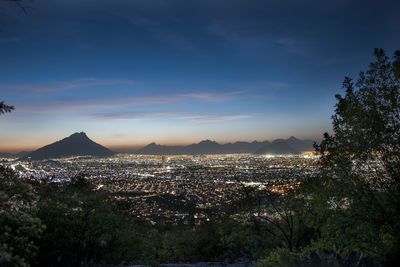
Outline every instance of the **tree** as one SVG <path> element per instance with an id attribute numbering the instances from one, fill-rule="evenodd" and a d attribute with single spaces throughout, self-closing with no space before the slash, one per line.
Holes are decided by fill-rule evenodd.
<path id="1" fill-rule="evenodd" d="M 19 178 L 12 169 L 4 167 L 0 165 L 0 266 L 29 266 L 34 259 L 38 251 L 37 241 L 44 229 L 44 227 L 40 219 L 35 216 L 35 200 L 33 187 Z"/>
<path id="2" fill-rule="evenodd" d="M 137 259 L 141 244 L 132 225 L 116 211 L 115 203 L 105 194 L 93 191 L 90 184 L 82 176 L 72 177 L 71 182 L 59 184 L 45 181 L 36 189 L 40 200 L 38 204 L 38 216 L 46 227 L 38 243 L 39 251 L 37 259 L 37 266 L 72 266 L 96 264 L 124 264 Z"/>
<path id="3" fill-rule="evenodd" d="M 344 96 L 336 95 L 337 102 L 333 117 L 333 136 L 325 133 L 323 141 L 315 147 L 321 156 L 321 176 L 315 181 L 319 189 L 313 196 L 313 207 L 319 207 L 318 217 L 325 222 L 320 228 L 322 237 L 347 251 L 355 250 L 376 257 L 387 258 L 386 265 L 399 259 L 400 251 L 400 73 L 400 51 L 396 51 L 392 59 L 386 56 L 382 49 L 375 49 L 376 61 L 370 64 L 367 72 L 361 72 L 355 84 L 351 78 L 347 77 L 343 81 Z"/>
<path id="4" fill-rule="evenodd" d="M 266 231 L 273 237 L 278 240 L 279 240 L 278 245 L 287 249 L 291 252 L 297 251 L 302 246 L 306 244 L 309 235 L 309 231 L 305 224 L 306 215 L 307 210 L 304 204 L 304 198 L 297 182 L 289 181 L 282 178 L 280 182 L 274 181 L 275 185 L 265 190 L 260 190 L 254 191 L 253 197 L 256 202 L 255 219 L 263 222 L 262 229 Z"/>
<path id="5" fill-rule="evenodd" d="M 27 10 L 30 8 L 32 8 L 25 3 L 28 1 L 20 0 L 6 0 L 3 2 L 8 2 L 12 3 L 16 5 L 18 9 L 25 14 L 27 14 Z"/>
<path id="6" fill-rule="evenodd" d="M 5 101 L 0 101 L 0 115 L 5 114 L 3 113 L 12 112 L 10 111 L 14 110 L 14 106 L 7 105 L 3 102 Z"/>
<path id="7" fill-rule="evenodd" d="M 309 216 L 309 207 L 305 206 L 306 200 L 301 184 L 301 181 L 306 178 L 293 178 L 282 177 L 267 182 L 261 187 L 252 187 L 243 185 L 242 190 L 245 196 L 243 200 L 235 205 L 234 213 L 241 215 L 242 220 L 249 222 L 252 227 L 255 234 L 252 238 L 256 246 L 253 249 L 253 255 L 258 258 L 257 265 L 264 266 L 280 266 L 276 260 L 282 260 L 282 266 L 286 266 L 286 261 L 290 262 L 295 260 L 295 255 L 304 247 L 308 245 L 313 234 L 310 230 L 306 223 Z M 235 179 L 240 183 L 240 179 Z M 263 251 L 256 251 L 261 249 Z"/>

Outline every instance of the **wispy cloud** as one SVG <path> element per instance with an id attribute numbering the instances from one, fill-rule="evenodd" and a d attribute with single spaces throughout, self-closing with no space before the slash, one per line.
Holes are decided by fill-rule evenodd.
<path id="1" fill-rule="evenodd" d="M 9 88 L 17 90 L 36 92 L 42 92 L 61 91 L 71 89 L 89 87 L 110 85 L 127 84 L 132 84 L 136 82 L 132 80 L 112 79 L 85 78 L 81 78 L 79 79 L 71 80 L 40 84 L 26 84 L 10 85 L 8 86 L 4 85 L 0 86 L 4 88 Z"/>
<path id="2" fill-rule="evenodd" d="M 109 119 L 97 120 L 98 121 L 142 121 L 146 119 L 144 118 L 111 118 L 113 119 Z"/>
<path id="3" fill-rule="evenodd" d="M 182 101 L 194 100 L 206 102 L 217 102 L 229 100 L 243 93 L 239 91 L 230 91 L 228 92 L 191 92 L 183 93 L 179 92 L 167 94 L 155 94 L 144 96 L 134 96 L 112 97 L 92 97 L 87 100 L 107 101 L 107 103 L 120 103 L 121 106 L 142 106 L 156 104 L 165 104 L 177 102 Z"/>
<path id="4" fill-rule="evenodd" d="M 236 91 L 232 92 L 198 92 L 186 93 L 178 94 L 177 97 L 185 98 L 189 98 L 206 101 L 220 101 L 225 100 L 231 98 L 236 95 L 240 94 L 242 92 Z"/>
<path id="5" fill-rule="evenodd" d="M 94 113 L 89 115 L 93 118 L 92 119 L 99 121 L 121 121 L 128 120 L 132 121 L 149 119 L 150 118 L 154 119 L 155 118 L 173 114 L 177 114 L 176 113 L 170 112 L 150 112 L 138 111 L 135 111 L 131 112 L 110 112 Z"/>
<path id="6" fill-rule="evenodd" d="M 131 105 L 129 104 L 115 103 L 85 103 L 81 104 L 37 104 L 19 105 L 15 112 L 33 112 L 46 113 L 50 111 L 54 112 L 55 111 L 62 112 L 66 110 L 73 111 L 78 111 L 88 109 L 98 109 L 119 108 L 129 106 Z"/>
<path id="7" fill-rule="evenodd" d="M 193 116 L 189 116 L 177 117 L 177 119 L 192 120 L 192 121 L 203 122 L 215 122 L 230 121 L 234 120 L 245 119 L 250 117 L 252 116 L 246 115 L 197 115 Z"/>
<path id="8" fill-rule="evenodd" d="M 165 104 L 177 102 L 188 101 L 192 100 L 206 102 L 220 102 L 227 101 L 243 93 L 239 91 L 231 91 L 229 92 L 192 92 L 182 93 L 176 92 L 178 93 L 164 94 L 157 94 L 148 96 L 138 97 L 129 97 L 121 98 L 118 100 L 129 101 L 133 106 L 142 105 L 161 104 Z"/>
<path id="9" fill-rule="evenodd" d="M 163 105 L 180 102 L 198 101 L 203 102 L 220 102 L 227 101 L 242 93 L 242 92 L 237 91 L 235 92 L 193 92 L 183 93 L 159 94 L 140 96 L 125 96 L 121 97 L 109 96 L 97 96 L 73 98 L 64 98 L 55 100 L 51 103 L 46 103 L 38 102 L 30 104 L 15 104 L 18 108 L 17 112 L 34 112 L 43 113 L 51 111 L 52 112 L 97 110 L 98 111 L 110 109 L 119 109 L 119 110 L 131 107 Z M 118 112 L 114 113 L 110 112 L 99 114 L 103 119 L 108 118 L 125 116 L 137 115 L 127 112 Z"/>
<path id="10" fill-rule="evenodd" d="M 250 115 L 239 114 L 223 115 L 198 114 L 194 114 L 190 112 L 180 112 L 160 111 L 158 112 L 135 111 L 131 112 L 114 112 L 94 113 L 90 115 L 92 119 L 99 121 L 108 121 L 141 120 L 167 119 L 174 120 L 186 120 L 198 122 L 217 122 L 237 120 L 241 119 L 245 119 L 251 117 Z"/>
<path id="11" fill-rule="evenodd" d="M 215 22 L 209 25 L 207 29 L 209 33 L 218 37 L 232 45 L 233 47 L 242 52 L 252 54 L 259 56 L 268 55 L 272 50 L 279 51 L 278 48 L 287 53 L 303 56 L 308 55 L 310 51 L 310 46 L 313 44 L 308 40 L 302 38 L 295 33 L 287 34 L 278 34 L 270 32 L 265 32 L 261 34 L 251 29 L 257 28 L 257 24 L 245 22 L 240 25 L 236 23 L 231 24 L 221 21 Z"/>

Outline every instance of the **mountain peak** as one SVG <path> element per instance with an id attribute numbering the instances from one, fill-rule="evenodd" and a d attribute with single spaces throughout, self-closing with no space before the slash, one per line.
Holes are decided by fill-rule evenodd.
<path id="1" fill-rule="evenodd" d="M 210 154 L 222 154 L 226 153 L 230 154 L 237 153 L 253 153 L 258 152 L 261 154 L 265 152 L 280 154 L 296 154 L 302 151 L 308 151 L 312 150 L 312 142 L 300 140 L 292 136 L 287 139 L 277 139 L 273 142 L 265 141 L 258 142 L 256 140 L 252 142 L 239 141 L 232 143 L 219 144 L 218 142 L 206 139 L 199 142 L 184 146 L 169 146 L 152 143 L 136 151 L 135 154 L 152 155 L 176 155 L 183 154 L 187 155 Z"/>
<path id="2" fill-rule="evenodd" d="M 68 137 L 38 149 L 21 158 L 25 159 L 29 157 L 33 160 L 39 160 L 51 158 L 67 157 L 72 156 L 97 156 L 104 157 L 116 154 L 112 151 L 91 140 L 84 132 L 76 132 Z"/>
<path id="3" fill-rule="evenodd" d="M 198 143 L 200 144 L 217 144 L 217 142 L 207 139 L 206 140 L 202 140 L 202 141 Z"/>
<path id="4" fill-rule="evenodd" d="M 88 138 L 88 137 L 85 132 L 81 131 L 83 132 L 77 132 L 73 134 L 68 137 L 69 138 L 75 137 Z"/>
<path id="5" fill-rule="evenodd" d="M 159 146 L 157 143 L 153 142 L 149 144 L 148 143 L 147 147 L 154 147 Z"/>

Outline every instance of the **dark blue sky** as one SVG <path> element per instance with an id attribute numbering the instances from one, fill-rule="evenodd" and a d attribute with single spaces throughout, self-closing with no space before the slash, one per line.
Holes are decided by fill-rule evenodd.
<path id="1" fill-rule="evenodd" d="M 199 1 L 137 0 L 68 0 L 38 0 L 24 3 L 32 7 L 25 16 L 12 3 L 0 2 L 0 99 L 16 106 L 16 111 L 1 117 L 0 150 L 33 149 L 78 131 L 84 131 L 95 140 L 113 148 L 141 146 L 153 141 L 165 144 L 186 144 L 209 138 L 221 142 L 240 140 L 266 140 L 293 135 L 302 138 L 320 138 L 323 132 L 330 131 L 330 120 L 335 102 L 334 94 L 342 93 L 341 83 L 345 75 L 354 77 L 373 60 L 372 52 L 375 47 L 383 48 L 389 54 L 400 47 L 400 1 L 352 1 L 346 0 L 324 1 L 304 1 L 296 0 L 266 1 L 205 0 Z"/>

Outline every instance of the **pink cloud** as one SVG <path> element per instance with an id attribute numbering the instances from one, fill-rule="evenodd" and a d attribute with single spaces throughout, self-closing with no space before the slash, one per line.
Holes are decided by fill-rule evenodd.
<path id="1" fill-rule="evenodd" d="M 72 101 L 55 103 L 49 104 L 45 103 L 25 104 L 20 104 L 17 111 L 30 112 L 44 112 L 48 111 L 57 112 L 61 112 L 64 110 L 73 110 L 108 109 L 118 109 L 136 106 L 159 105 L 185 101 L 196 100 L 206 102 L 212 102 L 225 101 L 232 98 L 241 92 L 191 92 L 189 93 L 159 94 L 144 96 L 109 97 L 96 97 L 84 99 L 78 99 L 73 102 Z M 103 85 L 107 83 L 110 84 L 117 81 L 105 81 L 94 79 L 80 79 L 79 82 L 71 82 L 59 83 L 58 90 L 70 88 L 76 88 L 85 85 L 91 84 L 92 86 L 101 84 Z M 52 87 L 34 87 L 24 87 L 24 90 L 29 90 L 37 92 L 45 92 L 51 90 L 56 90 Z"/>
<path id="2" fill-rule="evenodd" d="M 234 120 L 245 119 L 251 117 L 248 115 L 198 115 L 194 116 L 189 116 L 179 117 L 176 119 L 183 119 L 201 122 L 214 122 L 229 121 Z"/>
<path id="3" fill-rule="evenodd" d="M 88 103 L 86 104 L 48 104 L 26 105 L 22 105 L 15 111 L 18 112 L 41 112 L 52 111 L 73 110 L 89 109 L 108 108 L 117 108 L 129 106 L 130 105 L 118 103 L 113 104 L 109 103 Z"/>
<path id="4" fill-rule="evenodd" d="M 79 79 L 48 83 L 36 85 L 31 84 L 27 84 L 13 85 L 9 86 L 9 88 L 25 91 L 38 92 L 44 92 L 59 91 L 77 88 L 97 86 L 111 85 L 122 84 L 132 84 L 136 81 L 130 80 L 112 79 L 108 80 L 95 78 L 81 78 Z"/>

